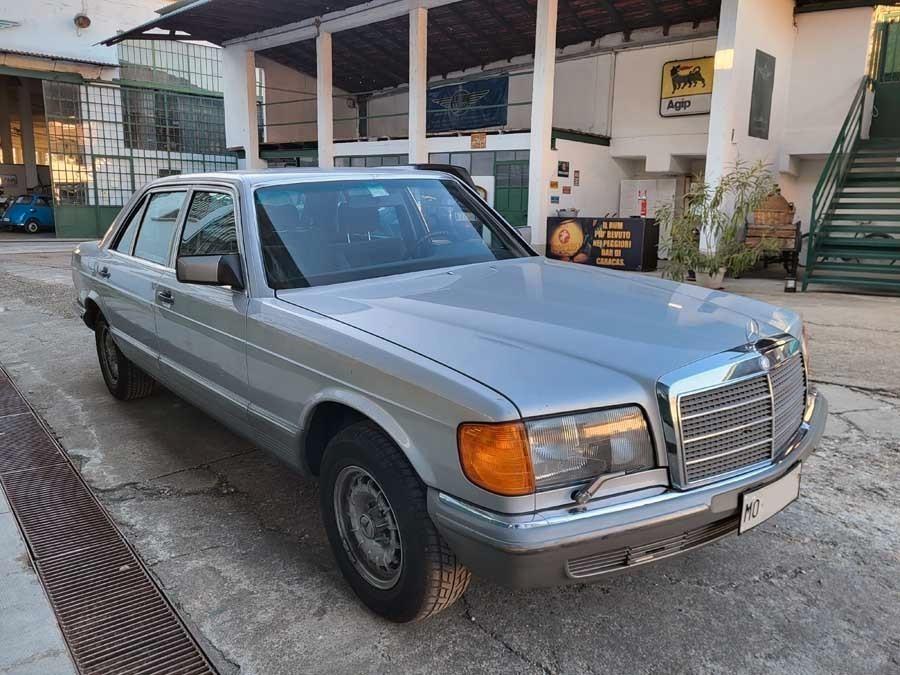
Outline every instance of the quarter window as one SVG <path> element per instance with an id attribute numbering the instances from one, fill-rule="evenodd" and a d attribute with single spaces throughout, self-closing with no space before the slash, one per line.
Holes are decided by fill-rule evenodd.
<path id="1" fill-rule="evenodd" d="M 180 211 L 185 199 L 185 191 L 155 193 L 151 196 L 139 231 L 133 256 L 163 265 L 167 265 L 172 242 Z"/>
<path id="2" fill-rule="evenodd" d="M 117 242 L 113 248 L 118 252 L 130 255 L 133 242 L 137 231 L 140 224 L 141 216 L 143 212 L 143 204 L 132 213 L 132 214 Z"/>
<path id="3" fill-rule="evenodd" d="M 186 219 L 179 249 L 179 256 L 221 255 L 233 254 L 238 252 L 234 205 L 232 196 L 226 193 L 208 192 L 194 192 Z"/>

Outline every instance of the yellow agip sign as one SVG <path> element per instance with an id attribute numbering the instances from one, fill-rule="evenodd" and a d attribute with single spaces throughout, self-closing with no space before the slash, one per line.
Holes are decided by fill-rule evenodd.
<path id="1" fill-rule="evenodd" d="M 663 65 L 660 106 L 660 115 L 664 117 L 704 114 L 710 113 L 714 71 L 714 56 L 700 58 L 670 61 Z"/>

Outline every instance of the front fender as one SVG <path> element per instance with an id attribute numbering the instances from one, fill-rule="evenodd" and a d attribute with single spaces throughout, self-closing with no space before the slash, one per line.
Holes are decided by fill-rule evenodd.
<path id="1" fill-rule="evenodd" d="M 370 419 L 384 430 L 405 454 L 421 479 L 426 483 L 433 485 L 436 481 L 432 468 L 417 449 L 401 423 L 388 410 L 375 400 L 357 391 L 335 387 L 331 387 L 322 391 L 307 401 L 302 411 L 300 421 L 301 437 L 300 450 L 301 454 L 300 461 L 305 471 L 309 471 L 303 450 L 306 436 L 313 415 L 320 404 L 327 403 L 337 403 L 345 406 Z"/>

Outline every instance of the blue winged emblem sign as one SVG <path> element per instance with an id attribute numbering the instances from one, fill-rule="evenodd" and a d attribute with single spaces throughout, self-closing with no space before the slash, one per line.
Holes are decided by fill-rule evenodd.
<path id="1" fill-rule="evenodd" d="M 504 126 L 507 122 L 508 88 L 508 76 L 489 78 L 429 89 L 428 96 L 427 127 L 429 131 L 449 131 L 484 128 L 494 126 Z"/>

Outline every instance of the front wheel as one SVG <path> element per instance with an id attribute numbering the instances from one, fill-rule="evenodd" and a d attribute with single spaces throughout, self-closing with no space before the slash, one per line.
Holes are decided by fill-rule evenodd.
<path id="1" fill-rule="evenodd" d="M 344 576 L 362 602 L 374 612 L 392 621 L 405 622 L 422 620 L 449 607 L 466 591 L 471 576 L 437 531 L 427 512 L 425 488 L 404 455 L 382 430 L 370 422 L 361 422 L 348 427 L 335 436 L 326 449 L 321 472 L 321 510 L 331 546 Z"/>
<path id="2" fill-rule="evenodd" d="M 152 393 L 155 387 L 155 381 L 126 357 L 119 349 L 115 342 L 109 326 L 104 317 L 100 316 L 97 320 L 95 326 L 95 342 L 102 375 L 109 391 L 116 398 L 120 400 L 131 400 L 145 397 Z"/>
<path id="3" fill-rule="evenodd" d="M 38 222 L 34 220 L 31 220 L 26 223 L 25 228 L 27 232 L 31 234 L 35 234 L 39 232 L 40 226 Z"/>

